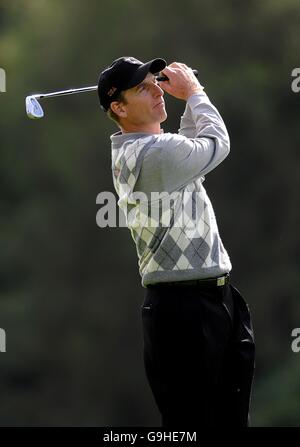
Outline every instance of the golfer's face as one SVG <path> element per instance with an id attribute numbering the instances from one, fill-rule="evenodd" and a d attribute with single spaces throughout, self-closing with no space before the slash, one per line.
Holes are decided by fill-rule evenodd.
<path id="1" fill-rule="evenodd" d="M 128 115 L 126 119 L 130 124 L 134 124 L 135 126 L 153 123 L 161 123 L 166 119 L 167 115 L 163 98 L 164 92 L 159 86 L 154 75 L 149 72 L 144 81 L 135 87 L 127 90 L 124 95 L 128 103 L 124 106 Z"/>

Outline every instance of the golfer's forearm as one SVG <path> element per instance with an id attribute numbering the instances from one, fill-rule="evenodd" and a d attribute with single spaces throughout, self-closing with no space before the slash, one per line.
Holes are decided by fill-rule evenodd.
<path id="1" fill-rule="evenodd" d="M 189 169 L 191 174 L 198 166 L 199 172 L 203 176 L 217 167 L 228 155 L 230 148 L 230 142 L 228 133 L 226 127 L 222 118 L 215 106 L 211 103 L 205 91 L 194 94 L 188 98 L 184 114 L 181 118 L 181 125 L 178 134 L 183 135 L 193 141 L 194 147 L 189 157 L 191 161 Z"/>
<path id="2" fill-rule="evenodd" d="M 191 96 L 187 101 L 187 105 L 190 110 L 190 116 L 195 125 L 195 133 L 194 138 L 196 139 L 205 137 L 214 139 L 219 150 L 223 152 L 225 156 L 229 153 L 230 147 L 230 142 L 228 133 L 224 121 L 216 108 L 210 101 L 207 95 L 203 92 Z"/>
<path id="3" fill-rule="evenodd" d="M 186 103 L 185 111 L 181 117 L 180 123 L 180 127 L 178 131 L 179 134 L 189 138 L 195 138 L 196 134 L 196 126 L 194 121 L 192 115 L 190 107 L 188 103 Z"/>

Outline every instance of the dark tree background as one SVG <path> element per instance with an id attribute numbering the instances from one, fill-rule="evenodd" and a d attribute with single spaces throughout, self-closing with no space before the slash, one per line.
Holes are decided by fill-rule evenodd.
<path id="1" fill-rule="evenodd" d="M 6 70 L 7 92 L 0 94 L 0 327 L 6 330 L 8 352 L 0 354 L 0 426 L 76 426 L 159 425 L 160 421 L 143 369 L 140 309 L 144 295 L 140 282 L 135 247 L 127 228 L 99 228 L 96 224 L 96 195 L 102 191 L 113 191 L 109 135 L 116 129 L 100 110 L 96 93 L 44 101 L 45 119 L 31 122 L 25 115 L 24 99 L 27 94 L 96 84 L 99 72 L 118 56 L 131 55 L 145 61 L 155 57 L 164 57 L 168 63 L 179 60 L 197 69 L 208 94 L 223 116 L 231 137 L 231 153 L 224 163 L 206 177 L 206 188 L 213 202 L 223 240 L 233 262 L 233 281 L 246 297 L 253 315 L 257 346 L 257 361 L 252 403 L 252 425 L 257 426 L 300 426 L 300 355 L 291 350 L 291 330 L 300 326 L 299 277 L 299 130 L 300 95 L 291 91 L 291 70 L 300 65 L 300 6 L 298 0 L 201 1 L 91 0 L 0 0 L 0 67 Z M 177 131 L 184 103 L 167 97 L 169 117 L 164 126 L 165 131 Z"/>

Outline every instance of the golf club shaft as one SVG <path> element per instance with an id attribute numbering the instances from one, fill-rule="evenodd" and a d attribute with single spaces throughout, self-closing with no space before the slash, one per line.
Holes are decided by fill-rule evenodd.
<path id="1" fill-rule="evenodd" d="M 78 93 L 82 93 L 90 91 L 94 91 L 98 89 L 97 85 L 93 86 L 87 87 L 82 88 L 65 90 L 61 91 L 53 92 L 54 93 L 36 94 L 32 95 L 34 98 L 41 99 L 49 97 L 61 96 L 73 94 Z"/>

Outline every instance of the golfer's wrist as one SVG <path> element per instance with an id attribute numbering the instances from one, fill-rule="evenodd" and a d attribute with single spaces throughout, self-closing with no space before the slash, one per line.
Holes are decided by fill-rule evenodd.
<path id="1" fill-rule="evenodd" d="M 201 86 L 201 87 L 190 92 L 189 93 L 186 98 L 187 103 L 191 97 L 198 94 L 202 94 L 206 95 L 205 90 L 204 92 L 204 87 Z"/>

